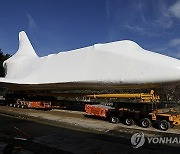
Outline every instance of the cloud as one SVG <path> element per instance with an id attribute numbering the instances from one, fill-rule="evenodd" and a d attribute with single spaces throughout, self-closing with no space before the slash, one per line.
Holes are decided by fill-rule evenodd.
<path id="1" fill-rule="evenodd" d="M 28 13 L 26 14 L 27 16 L 28 22 L 28 26 L 30 31 L 35 30 L 39 29 L 38 28 L 38 26 L 32 16 Z"/>
<path id="2" fill-rule="evenodd" d="M 157 9 L 158 16 L 157 14 L 157 19 L 153 22 L 155 26 L 164 27 L 162 28 L 168 29 L 172 27 L 173 25 L 173 21 L 169 11 L 169 7 L 165 2 L 161 2 L 157 5 L 159 6 L 155 9 Z"/>
<path id="3" fill-rule="evenodd" d="M 132 26 L 128 24 L 124 24 L 124 27 L 128 29 L 133 31 L 137 31 L 143 33 L 145 32 L 145 29 L 139 26 L 135 26 L 135 25 Z"/>
<path id="4" fill-rule="evenodd" d="M 180 18 L 180 0 L 178 1 L 173 5 L 169 8 L 170 13 L 175 17 L 178 18 Z"/>
<path id="5" fill-rule="evenodd" d="M 169 42 L 169 46 L 174 47 L 180 47 L 180 38 L 175 38 L 177 39 L 174 39 Z"/>
<path id="6" fill-rule="evenodd" d="M 154 51 L 167 55 L 175 58 L 180 59 L 180 38 L 178 38 L 170 40 L 167 44 L 162 47 L 153 49 L 153 51 Z"/>
<path id="7" fill-rule="evenodd" d="M 152 29 L 160 28 L 161 29 L 160 32 L 164 29 L 168 29 L 172 27 L 174 23 L 170 12 L 169 9 L 170 6 L 169 5 L 166 1 L 160 0 L 155 3 L 152 2 L 154 1 L 139 1 L 137 2 L 141 4 L 138 4 L 137 10 L 138 8 L 138 13 L 141 19 L 141 25 L 142 23 L 144 27 L 146 26 L 149 30 L 149 28 Z"/>
<path id="8" fill-rule="evenodd" d="M 112 2 L 110 0 L 106 0 L 105 3 L 106 16 L 108 24 L 107 22 L 107 26 L 108 28 L 107 31 L 107 36 L 109 40 L 109 41 L 113 41 L 114 31 L 113 25 L 114 21 L 114 16 L 113 18 L 114 14 L 112 12 Z"/>
<path id="9" fill-rule="evenodd" d="M 157 48 L 152 49 L 152 51 L 158 52 L 158 53 L 172 57 L 179 59 L 180 59 L 180 52 L 177 47 L 172 47 L 171 45 L 167 44 L 167 45 L 163 47 Z"/>
<path id="10" fill-rule="evenodd" d="M 110 7 L 109 9 L 110 4 L 109 0 L 106 0 L 105 3 L 106 15 L 107 19 L 111 18 L 110 17 L 110 12 L 111 14 L 110 9 Z"/>
<path id="11" fill-rule="evenodd" d="M 174 56 L 178 59 L 180 59 L 180 52 L 179 52 Z"/>
<path id="12" fill-rule="evenodd" d="M 180 56 L 180 38 L 178 38 L 170 40 L 168 44 L 167 45 L 168 48 L 171 49 L 175 49 L 176 52 L 177 50 L 177 52 Z"/>
<path id="13" fill-rule="evenodd" d="M 149 37 L 156 38 L 152 42 L 158 38 L 163 37 L 170 39 L 166 37 L 171 37 L 171 40 L 170 40 L 164 44 L 158 43 L 159 40 L 157 40 L 157 45 L 155 42 L 153 47 L 149 47 L 155 49 L 151 51 L 156 51 L 163 54 L 180 59 L 180 39 L 177 35 L 179 31 L 178 26 L 180 22 L 179 17 L 180 19 L 180 0 L 171 2 L 163 0 L 158 0 L 155 4 L 153 0 L 146 1 L 142 0 L 138 0 L 130 1 L 132 0 L 127 0 L 127 2 L 118 0 L 106 0 L 106 4 L 105 8 L 106 12 L 106 16 L 108 24 L 108 37 L 111 41 L 115 38 L 124 38 L 128 33 L 128 37 L 138 37 L 139 35 L 144 38 Z"/>
<path id="14" fill-rule="evenodd" d="M 133 31 L 131 32 L 136 32 L 141 35 L 145 35 L 150 37 L 154 37 L 162 35 L 165 33 L 169 33 L 171 31 L 166 31 L 170 29 L 174 26 L 174 24 L 173 16 L 170 10 L 172 10 L 171 8 L 177 7 L 177 3 L 170 5 L 168 1 L 160 0 L 155 3 L 152 1 L 137 0 L 133 1 L 127 1 L 131 3 L 128 3 L 122 2 L 118 0 L 110 1 L 112 0 L 106 0 L 106 4 L 105 8 L 106 12 L 106 16 L 108 24 L 109 32 L 109 37 L 110 35 L 112 39 L 114 35 L 113 31 L 116 32 L 124 30 Z"/>

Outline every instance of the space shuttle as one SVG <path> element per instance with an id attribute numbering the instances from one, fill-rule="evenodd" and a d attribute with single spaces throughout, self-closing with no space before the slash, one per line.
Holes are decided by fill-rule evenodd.
<path id="1" fill-rule="evenodd" d="M 21 31 L 19 34 L 19 48 L 17 52 L 3 63 L 5 69 L 6 75 L 4 78 L 0 78 L 0 83 L 1 87 L 6 87 L 13 90 L 87 90 L 110 89 L 133 88 L 152 88 L 165 85 L 180 83 L 180 60 L 163 55 L 143 49 L 135 42 L 128 40 L 119 41 L 102 44 L 96 44 L 91 46 L 70 51 L 59 52 L 58 54 L 51 54 L 43 57 L 39 57 L 32 46 L 25 32 Z"/>

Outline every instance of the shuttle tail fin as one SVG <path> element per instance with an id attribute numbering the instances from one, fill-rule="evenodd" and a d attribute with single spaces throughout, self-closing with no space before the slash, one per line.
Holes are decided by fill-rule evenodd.
<path id="1" fill-rule="evenodd" d="M 18 55 L 23 56 L 34 57 L 38 57 L 28 38 L 28 37 L 24 31 L 21 31 L 19 34 L 19 48 L 17 52 L 15 53 Z"/>

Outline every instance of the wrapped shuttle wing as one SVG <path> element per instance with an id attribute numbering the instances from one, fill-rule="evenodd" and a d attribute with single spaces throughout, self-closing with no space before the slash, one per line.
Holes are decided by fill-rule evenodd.
<path id="1" fill-rule="evenodd" d="M 99 85 L 103 86 L 108 85 L 115 85 L 116 87 L 120 87 L 126 85 L 142 85 L 140 84 L 149 85 L 176 82 L 180 82 L 180 60 L 149 51 L 143 49 L 136 43 L 132 41 L 126 40 L 103 44 L 96 44 L 92 46 L 65 52 L 61 52 L 57 54 L 53 54 L 43 57 L 39 57 L 36 53 L 31 44 L 25 32 L 23 31 L 19 33 L 19 48 L 17 52 L 10 58 L 4 62 L 4 66 L 6 70 L 6 74 L 5 78 L 0 78 L 0 83 L 29 84 L 37 85 L 46 84 L 59 84 L 72 83 L 83 86 L 87 84 L 88 85 L 98 86 Z"/>

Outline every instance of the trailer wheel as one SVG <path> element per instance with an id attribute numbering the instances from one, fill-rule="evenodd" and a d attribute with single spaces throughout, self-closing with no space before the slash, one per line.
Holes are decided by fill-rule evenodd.
<path id="1" fill-rule="evenodd" d="M 144 128 L 147 128 L 151 126 L 151 121 L 147 118 L 143 118 L 145 119 L 141 119 L 140 122 L 140 126 Z"/>
<path id="2" fill-rule="evenodd" d="M 165 131 L 169 129 L 170 125 L 170 123 L 165 120 L 163 120 L 159 122 L 158 125 L 159 129 Z"/>
<path id="3" fill-rule="evenodd" d="M 7 144 L 9 145 L 6 145 L 3 151 L 3 154 L 13 153 L 14 147 L 15 146 L 11 144 Z"/>
<path id="4" fill-rule="evenodd" d="M 125 118 L 124 120 L 124 124 L 130 126 L 134 124 L 134 123 L 133 119 L 129 118 Z"/>
<path id="5" fill-rule="evenodd" d="M 117 117 L 110 117 L 110 122 L 113 123 L 119 123 L 119 118 Z"/>
<path id="6" fill-rule="evenodd" d="M 22 105 L 21 107 L 22 109 L 26 109 L 27 108 L 26 105 Z"/>

